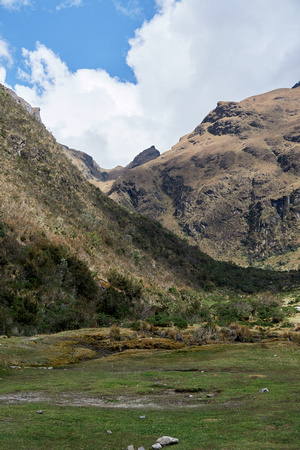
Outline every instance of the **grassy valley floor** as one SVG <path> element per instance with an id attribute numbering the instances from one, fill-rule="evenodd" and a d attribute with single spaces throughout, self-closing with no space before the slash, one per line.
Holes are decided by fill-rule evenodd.
<path id="1" fill-rule="evenodd" d="M 299 417 L 299 345 L 286 339 L 264 341 L 256 343 L 215 343 L 199 346 L 183 346 L 171 349 L 133 349 L 109 354 L 109 348 L 104 358 L 104 347 L 95 345 L 95 336 L 104 337 L 95 330 L 80 330 L 48 336 L 0 338 L 0 388 L 0 448 L 8 450 L 17 449 L 125 449 L 131 444 L 149 449 L 162 434 L 179 438 L 178 450 L 217 449 L 297 449 L 300 440 Z M 265 387 L 269 391 L 260 393 Z"/>

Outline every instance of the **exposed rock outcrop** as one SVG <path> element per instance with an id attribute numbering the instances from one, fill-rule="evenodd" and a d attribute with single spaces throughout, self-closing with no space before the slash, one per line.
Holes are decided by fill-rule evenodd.
<path id="1" fill-rule="evenodd" d="M 277 268 L 298 268 L 300 252 L 300 125 L 300 89 L 280 89 L 238 102 L 219 102 L 216 108 L 210 112 L 193 132 L 185 136 L 169 151 L 159 157 L 123 174 L 114 183 L 109 192 L 109 196 L 130 208 L 159 220 L 163 225 L 194 242 L 204 251 L 215 258 L 231 260 L 244 265 L 252 264 L 271 265 Z"/>
<path id="2" fill-rule="evenodd" d="M 39 121 L 41 122 L 40 112 L 40 108 L 38 107 L 33 107 L 27 102 L 22 98 L 17 95 L 13 90 L 6 87 L 4 87 L 5 91 L 10 94 L 13 99 L 25 109 L 33 116 Z"/>

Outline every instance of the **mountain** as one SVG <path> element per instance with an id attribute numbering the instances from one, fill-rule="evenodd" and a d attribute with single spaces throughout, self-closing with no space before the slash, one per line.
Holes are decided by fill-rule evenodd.
<path id="1" fill-rule="evenodd" d="M 157 220 L 170 230 L 187 239 L 215 259 L 231 261 L 244 266 L 252 265 L 282 269 L 298 268 L 300 260 L 300 88 L 297 84 L 294 89 L 281 89 L 248 98 L 240 102 L 219 102 L 216 108 L 208 114 L 195 130 L 185 136 L 170 150 L 154 160 L 123 173 L 108 190 L 109 197 L 131 209 Z"/>
<path id="2" fill-rule="evenodd" d="M 134 159 L 134 160 L 124 167 L 118 166 L 112 169 L 103 169 L 94 161 L 92 157 L 85 153 L 68 147 L 63 144 L 62 148 L 67 157 L 71 160 L 74 165 L 76 165 L 86 178 L 91 182 L 96 185 L 100 182 L 109 182 L 105 184 L 100 184 L 103 191 L 110 189 L 111 185 L 110 180 L 116 180 L 121 175 L 134 168 L 142 165 L 160 156 L 160 152 L 153 146 L 139 153 Z"/>
<path id="3" fill-rule="evenodd" d="M 231 263 L 217 262 L 194 246 L 162 227 L 159 223 L 121 206 L 106 196 L 84 176 L 65 154 L 63 146 L 58 143 L 32 111 L 14 98 L 0 84 L 0 312 L 0 334 L 28 334 L 40 332 L 54 332 L 82 327 L 103 325 L 129 318 L 134 321 L 163 311 L 165 315 L 176 314 L 186 319 L 208 317 L 206 309 L 202 307 L 202 300 L 215 291 L 216 305 L 222 300 L 227 305 L 228 297 L 268 291 L 276 292 L 295 288 L 300 285 L 300 271 L 279 272 L 240 268 Z M 132 173 L 146 166 L 155 163 L 161 157 L 126 171 Z"/>

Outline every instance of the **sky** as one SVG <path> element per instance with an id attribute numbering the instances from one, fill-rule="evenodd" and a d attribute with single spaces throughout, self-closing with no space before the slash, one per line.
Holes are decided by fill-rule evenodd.
<path id="1" fill-rule="evenodd" d="M 30 104 L 41 108 L 42 121 L 60 143 L 85 152 L 92 156 L 100 166 L 107 169 L 120 165 L 126 165 L 141 151 L 153 145 L 162 153 L 177 143 L 181 136 L 191 132 L 216 105 L 218 101 L 239 101 L 245 98 L 279 88 L 290 88 L 300 80 L 300 0 L 180 0 L 0 0 L 0 82 L 13 89 Z"/>

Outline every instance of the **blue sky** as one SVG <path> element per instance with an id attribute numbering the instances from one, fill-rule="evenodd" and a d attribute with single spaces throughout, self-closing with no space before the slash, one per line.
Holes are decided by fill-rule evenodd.
<path id="1" fill-rule="evenodd" d="M 74 0 L 67 1 L 45 0 L 39 0 L 28 2 L 4 0 L 2 7 L 0 5 L 0 34 L 9 44 L 14 61 L 14 65 L 7 72 L 7 82 L 13 85 L 18 82 L 16 69 L 17 64 L 22 65 L 22 48 L 33 49 L 38 41 L 58 54 L 62 60 L 66 62 L 70 70 L 75 71 L 80 68 L 90 68 L 100 67 L 108 72 L 112 76 L 116 76 L 123 80 L 135 82 L 134 74 L 126 63 L 126 55 L 129 49 L 129 39 L 134 37 L 134 30 L 142 25 L 145 20 L 149 20 L 154 16 L 156 9 L 154 0 L 144 0 L 140 2 L 127 0 L 123 1 L 105 0 Z"/>
<path id="2" fill-rule="evenodd" d="M 40 106 L 43 122 L 59 142 L 90 154 L 102 168 L 110 168 L 120 164 L 124 165 L 145 148 L 154 145 L 162 152 L 170 149 L 183 135 L 192 131 L 219 100 L 239 101 L 249 96 L 280 88 L 288 88 L 300 80 L 300 0 L 176 0 L 175 0 L 0 0 L 0 82 L 12 88 L 33 106 Z"/>

